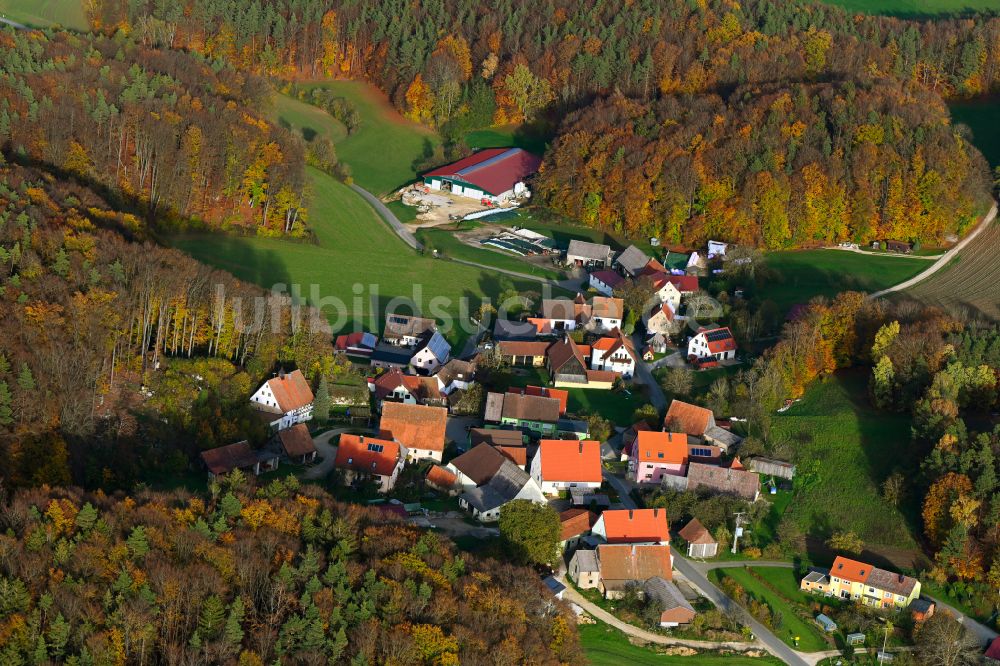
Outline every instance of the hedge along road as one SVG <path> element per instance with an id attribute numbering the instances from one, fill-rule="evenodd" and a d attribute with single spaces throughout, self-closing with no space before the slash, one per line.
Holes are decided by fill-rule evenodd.
<path id="1" fill-rule="evenodd" d="M 870 294 L 868 298 L 877 298 L 891 293 L 905 290 L 923 281 L 941 269 L 953 260 L 963 248 L 964 248 L 983 232 L 994 220 L 998 211 L 997 204 L 995 200 L 987 214 L 975 229 L 952 248 L 944 253 L 930 266 L 925 270 L 917 275 L 894 286 Z"/>

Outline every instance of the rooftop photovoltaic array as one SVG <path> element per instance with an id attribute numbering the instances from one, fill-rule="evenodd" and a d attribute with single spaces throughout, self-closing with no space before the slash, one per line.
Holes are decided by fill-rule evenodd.
<path id="1" fill-rule="evenodd" d="M 724 329 L 719 329 L 707 332 L 705 335 L 707 341 L 711 342 L 715 342 L 731 338 L 731 334 L 728 330 Z"/>
<path id="2" fill-rule="evenodd" d="M 383 444 L 369 443 L 367 444 L 368 451 L 379 453 L 383 452 L 384 448 Z"/>

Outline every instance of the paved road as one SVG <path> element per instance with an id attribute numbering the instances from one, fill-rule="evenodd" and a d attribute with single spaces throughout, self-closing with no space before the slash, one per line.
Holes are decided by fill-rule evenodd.
<path id="1" fill-rule="evenodd" d="M 995 201 L 978 227 L 941 256 L 929 267 L 915 277 L 883 290 L 870 294 L 869 298 L 877 298 L 893 292 L 902 291 L 923 281 L 947 265 L 967 245 L 992 223 L 997 214 L 998 208 Z"/>
<path id="2" fill-rule="evenodd" d="M 6 18 L 4 17 L 0 17 L 0 23 L 8 25 L 16 29 L 26 30 L 31 29 L 25 25 Z"/>
<path id="3" fill-rule="evenodd" d="M 668 407 L 666 398 L 656 379 L 652 376 L 651 365 L 640 359 L 636 362 L 636 371 L 633 379 L 639 383 L 645 385 L 648 390 L 650 403 L 660 411 L 665 411 Z M 637 334 L 633 336 L 633 342 L 637 350 L 644 349 L 644 341 L 641 335 Z"/>
<path id="4" fill-rule="evenodd" d="M 953 607 L 933 597 L 929 597 L 934 600 L 939 610 L 945 610 L 949 612 L 956 618 L 979 639 L 982 644 L 989 642 L 998 637 L 998 633 L 990 628 L 965 615 Z"/>
<path id="5" fill-rule="evenodd" d="M 350 187 L 364 198 L 403 241 L 412 248 L 419 251 L 423 249 L 422 245 L 416 238 L 382 201 L 372 194 L 358 185 L 352 183 Z"/>

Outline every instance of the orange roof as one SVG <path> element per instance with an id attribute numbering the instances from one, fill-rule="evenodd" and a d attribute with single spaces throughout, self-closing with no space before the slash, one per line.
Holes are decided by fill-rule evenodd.
<path id="1" fill-rule="evenodd" d="M 692 518 L 692 520 L 679 531 L 678 535 L 688 543 L 703 544 L 710 544 L 717 543 L 708 531 L 697 518 Z"/>
<path id="2" fill-rule="evenodd" d="M 597 514 L 589 510 L 581 508 L 570 508 L 560 513 L 561 529 L 561 540 L 564 541 L 577 536 L 585 532 L 590 531 L 597 519 Z"/>
<path id="3" fill-rule="evenodd" d="M 339 442 L 335 462 L 335 467 L 386 476 L 391 475 L 395 466 L 401 455 L 400 445 L 393 441 L 350 434 L 341 434 Z"/>
<path id="4" fill-rule="evenodd" d="M 872 565 L 839 556 L 834 561 L 833 565 L 830 570 L 830 575 L 835 577 L 854 582 L 865 583 L 874 568 Z"/>
<path id="5" fill-rule="evenodd" d="M 692 436 L 702 436 L 709 426 L 713 415 L 711 410 L 674 399 L 671 403 L 664 420 L 664 430 L 671 430 L 677 432 L 682 432 Z"/>
<path id="6" fill-rule="evenodd" d="M 445 442 L 445 431 L 448 411 L 444 408 L 400 403 L 384 403 L 382 410 L 380 429 L 382 436 L 391 437 L 410 449 L 416 449 L 430 451 L 443 451 Z"/>
<path id="7" fill-rule="evenodd" d="M 585 482 L 600 482 L 602 478 L 600 452 L 600 443 L 593 440 L 541 440 L 537 455 L 541 456 L 541 476 L 544 481 Z"/>
<path id="8" fill-rule="evenodd" d="M 527 462 L 527 451 L 526 447 L 495 446 L 496 449 L 504 456 L 517 465 L 522 466 L 526 466 Z"/>
<path id="9" fill-rule="evenodd" d="M 678 465 L 688 464 L 688 439 L 687 434 L 655 431 L 639 431 L 634 448 L 638 461 Z"/>
<path id="10" fill-rule="evenodd" d="M 559 400 L 560 406 L 560 415 L 564 415 L 566 412 L 569 392 L 565 390 L 544 387 L 532 386 L 528 385 L 523 389 L 523 393 L 528 395 L 552 398 Z"/>
<path id="11" fill-rule="evenodd" d="M 617 590 L 624 583 L 635 581 L 644 581 L 657 576 L 672 581 L 672 569 L 669 545 L 615 545 L 601 544 L 597 550 L 601 577 L 606 587 Z"/>
<path id="12" fill-rule="evenodd" d="M 305 406 L 313 402 L 314 397 L 309 385 L 299 369 L 288 373 L 283 373 L 268 380 L 267 383 L 280 409 L 285 413 Z"/>
<path id="13" fill-rule="evenodd" d="M 737 455 L 728 465 L 729 469 L 746 470 L 745 466 L 741 463 L 740 459 Z"/>
<path id="14" fill-rule="evenodd" d="M 605 538 L 608 543 L 653 542 L 669 542 L 669 526 L 666 509 L 622 509 L 603 511 L 601 518 L 604 522 L 604 530 Z"/>
<path id="15" fill-rule="evenodd" d="M 449 470 L 439 465 L 433 465 L 427 473 L 426 480 L 433 485 L 444 488 L 453 486 L 457 480 L 456 475 Z"/>

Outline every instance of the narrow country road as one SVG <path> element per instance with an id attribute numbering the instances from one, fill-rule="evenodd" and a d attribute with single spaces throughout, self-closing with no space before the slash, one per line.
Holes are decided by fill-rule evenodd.
<path id="1" fill-rule="evenodd" d="M 932 599 L 940 610 L 945 610 L 949 612 L 956 618 L 984 644 L 998 637 L 998 633 L 990 628 L 984 625 L 962 613 L 953 607 L 929 595 L 925 595 Z"/>
<path id="2" fill-rule="evenodd" d="M 916 276 L 891 287 L 870 294 L 868 298 L 877 298 L 895 292 L 902 291 L 923 281 L 950 263 L 966 245 L 972 241 L 985 229 L 992 223 L 998 212 L 997 204 L 995 200 L 989 211 L 976 228 L 953 247 L 943 254 L 928 268 Z"/>
<path id="3" fill-rule="evenodd" d="M 370 192 L 356 184 L 352 183 L 350 187 L 367 201 L 377 213 L 393 230 L 405 243 L 415 250 L 419 251 L 423 250 L 423 246 L 416 238 L 383 202 Z"/>
<path id="4" fill-rule="evenodd" d="M 636 370 L 633 380 L 647 387 L 650 402 L 658 411 L 665 412 L 668 406 L 666 398 L 659 384 L 652 374 L 651 365 L 639 358 L 636 364 Z M 633 337 L 633 343 L 638 351 L 643 349 L 644 341 L 641 335 L 635 334 Z"/>
<path id="5" fill-rule="evenodd" d="M 25 30 L 31 29 L 29 27 L 23 24 L 14 21 L 5 17 L 0 17 L 0 23 L 8 25 L 16 29 Z"/>

